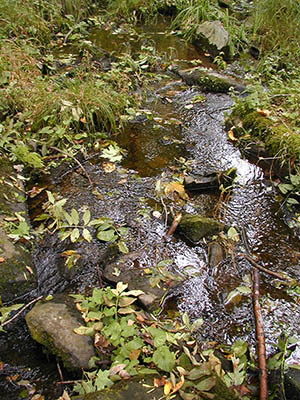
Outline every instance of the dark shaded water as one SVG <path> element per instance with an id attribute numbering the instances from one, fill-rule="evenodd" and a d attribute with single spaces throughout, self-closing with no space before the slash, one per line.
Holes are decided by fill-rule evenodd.
<path id="1" fill-rule="evenodd" d="M 180 237 L 176 236 L 167 241 L 162 240 L 167 230 L 164 213 L 160 219 L 153 216 L 153 210 L 164 211 L 161 201 L 155 192 L 155 185 L 159 179 L 170 181 L 177 178 L 183 170 L 204 175 L 213 171 L 224 171 L 233 166 L 237 171 L 237 178 L 227 201 L 222 203 L 219 216 L 227 225 L 246 230 L 251 251 L 260 258 L 263 265 L 275 271 L 284 270 L 292 277 L 299 278 L 299 240 L 295 233 L 285 224 L 280 206 L 276 201 L 273 187 L 264 177 L 263 170 L 243 159 L 238 149 L 229 142 L 224 126 L 224 113 L 229 112 L 232 104 L 231 96 L 223 94 L 206 94 L 204 102 L 192 103 L 196 96 L 202 95 L 198 88 L 188 87 L 172 75 L 153 83 L 141 112 L 141 117 L 129 123 L 124 132 L 113 139 L 128 152 L 121 165 L 113 173 L 105 173 L 99 154 L 84 164 L 99 194 L 92 191 L 85 176 L 77 170 L 69 171 L 67 166 L 63 166 L 53 174 L 47 185 L 67 199 L 69 208 L 83 209 L 89 207 L 93 217 L 110 216 L 116 223 L 129 225 L 129 251 L 137 251 L 134 258 L 128 260 L 128 268 L 142 268 L 155 266 L 157 262 L 167 258 L 173 259 L 173 270 L 184 277 L 178 301 L 179 311 L 188 313 L 192 319 L 202 317 L 205 323 L 199 334 L 200 339 L 230 344 L 240 337 L 254 346 L 255 342 L 253 316 L 250 296 L 243 296 L 237 304 L 225 302 L 228 294 L 237 287 L 252 270 L 252 266 L 244 259 L 232 259 L 233 249 L 228 247 L 226 260 L 213 267 L 209 267 L 207 245 L 205 241 L 192 246 Z M 81 243 L 70 246 L 51 236 L 36 251 L 35 258 L 40 279 L 38 288 L 31 296 L 44 295 L 62 291 L 84 291 L 98 284 L 96 265 L 104 266 L 106 245 L 96 240 L 89 244 Z M 37 382 L 46 398 L 54 399 L 60 389 L 48 392 L 50 383 L 60 380 L 54 363 L 41 354 L 41 348 L 32 342 L 25 327 L 16 323 L 7 336 L 0 336 L 1 359 L 19 374 L 24 372 L 24 378 Z M 110 52 L 117 51 L 136 52 L 141 45 L 154 46 L 157 53 L 168 54 L 187 61 L 201 57 L 192 46 L 188 46 L 177 37 L 163 35 L 165 25 L 145 28 L 142 38 L 132 31 L 118 33 L 103 31 L 94 32 L 91 38 L 94 44 Z M 261 276 L 262 284 L 264 321 L 268 352 L 272 351 L 272 345 L 281 333 L 300 336 L 300 315 L 298 302 L 286 294 L 284 288 L 278 290 L 275 280 L 267 276 Z M 214 216 L 219 196 L 214 194 L 201 195 L 191 194 L 189 201 L 183 202 L 165 199 L 168 208 L 172 206 L 174 210 Z M 65 268 L 61 253 L 68 248 L 75 249 L 82 255 L 77 267 L 70 271 Z M 4 379 L 5 400 L 17 398 L 19 391 L 14 383 L 9 383 Z M 235 252 L 245 251 L 242 241 L 236 244 Z M 300 353 L 298 349 L 294 352 L 293 359 L 300 362 Z"/>

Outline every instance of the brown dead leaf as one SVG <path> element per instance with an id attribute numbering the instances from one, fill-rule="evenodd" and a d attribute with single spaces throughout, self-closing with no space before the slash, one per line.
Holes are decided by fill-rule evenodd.
<path id="1" fill-rule="evenodd" d="M 110 342 L 102 335 L 100 333 L 96 333 L 95 336 L 94 340 L 94 344 L 96 348 L 100 348 L 101 349 L 106 348 L 110 346 Z"/>
<path id="2" fill-rule="evenodd" d="M 86 119 L 87 118 L 83 117 L 81 119 L 80 117 L 80 122 L 85 123 L 86 123 Z"/>
<path id="3" fill-rule="evenodd" d="M 29 197 L 32 198 L 33 198 L 39 194 L 44 190 L 46 189 L 46 186 L 42 187 L 38 188 L 40 187 L 33 186 L 31 190 L 28 193 Z"/>
<path id="4" fill-rule="evenodd" d="M 0 257 L 0 263 L 1 263 L 5 262 L 5 258 L 4 257 Z"/>
<path id="5" fill-rule="evenodd" d="M 131 351 L 129 356 L 130 360 L 137 360 L 139 358 L 141 351 L 140 349 L 136 349 L 138 350 L 133 350 Z"/>
<path id="6" fill-rule="evenodd" d="M 71 400 L 71 399 L 66 391 L 64 389 L 64 391 L 61 397 L 60 396 L 58 400 Z"/>
<path id="7" fill-rule="evenodd" d="M 154 378 L 154 386 L 156 387 L 160 387 L 164 386 L 167 382 L 167 380 L 165 376 L 161 377 L 163 378 Z"/>
<path id="8" fill-rule="evenodd" d="M 116 167 L 114 163 L 110 162 L 103 162 L 102 165 L 103 168 L 105 173 L 110 173 L 114 171 Z"/>
<path id="9" fill-rule="evenodd" d="M 111 368 L 110 367 L 109 374 L 110 376 L 117 375 L 121 372 L 120 371 L 124 370 L 126 368 L 126 364 L 120 364 L 116 365 Z"/>
<path id="10" fill-rule="evenodd" d="M 184 383 L 184 378 L 183 374 L 180 378 L 180 381 L 173 387 L 172 394 L 178 392 L 176 391 L 180 390 Z"/>

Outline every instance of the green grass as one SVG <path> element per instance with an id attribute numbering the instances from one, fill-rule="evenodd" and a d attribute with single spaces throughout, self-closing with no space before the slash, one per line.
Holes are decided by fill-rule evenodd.
<path id="1" fill-rule="evenodd" d="M 37 0 L 33 1 L 29 0 L 17 0 L 13 1 L 13 6 L 11 0 L 2 0 L 0 3 L 0 38 L 10 38 L 25 39 L 37 42 L 44 45 L 49 43 L 54 37 L 54 34 L 60 31 L 69 30 L 71 25 L 88 16 L 92 8 L 93 1 L 89 0 Z"/>
<path id="2" fill-rule="evenodd" d="M 85 138 L 87 142 L 91 143 L 98 133 L 103 131 L 108 134 L 118 128 L 120 123 L 120 115 L 126 113 L 126 108 L 135 105 L 135 97 L 130 94 L 130 79 L 119 70 L 117 66 L 107 73 L 101 73 L 93 69 L 87 60 L 79 67 L 75 68 L 70 75 L 62 72 L 56 75 L 43 76 L 39 67 L 38 55 L 32 47 L 19 46 L 11 41 L 2 44 L 0 62 L 0 77 L 2 97 L 0 104 L 0 113 L 2 137 L 0 146 L 24 161 L 32 150 L 43 156 L 51 153 L 51 147 L 57 146 L 63 149 L 67 145 L 72 145 L 79 139 Z"/>

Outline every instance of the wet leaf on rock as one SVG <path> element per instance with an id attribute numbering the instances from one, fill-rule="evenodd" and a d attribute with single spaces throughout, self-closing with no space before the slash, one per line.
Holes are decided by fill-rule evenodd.
<path id="1" fill-rule="evenodd" d="M 162 346 L 156 350 L 153 355 L 153 360 L 156 365 L 161 369 L 164 371 L 171 372 L 174 367 L 175 363 L 175 357 L 174 353 L 170 352 L 169 348 L 166 346 Z"/>

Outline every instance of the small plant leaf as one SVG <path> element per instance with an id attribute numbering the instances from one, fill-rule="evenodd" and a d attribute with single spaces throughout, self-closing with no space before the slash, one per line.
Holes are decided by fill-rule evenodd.
<path id="1" fill-rule="evenodd" d="M 215 386 L 216 382 L 216 377 L 212 377 L 214 376 L 210 377 L 209 377 L 203 380 L 196 385 L 196 388 L 201 391 L 208 391 L 212 389 Z"/>
<path id="2" fill-rule="evenodd" d="M 115 235 L 115 231 L 112 229 L 104 231 L 99 231 L 97 234 L 97 238 L 102 241 L 108 242 L 114 239 Z"/>
<path id="3" fill-rule="evenodd" d="M 162 370 L 167 372 L 171 372 L 175 365 L 175 357 L 174 353 L 170 352 L 169 348 L 168 347 L 164 345 L 159 348 L 154 352 L 153 356 L 153 360 L 156 365 Z"/>
<path id="4" fill-rule="evenodd" d="M 77 226 L 79 223 L 79 215 L 77 210 L 73 208 L 71 212 L 71 215 L 73 224 Z"/>
<path id="5" fill-rule="evenodd" d="M 84 212 L 83 216 L 83 220 L 85 226 L 86 225 L 90 222 L 91 214 L 89 209 L 88 209 Z"/>
<path id="6" fill-rule="evenodd" d="M 82 234 L 83 238 L 88 242 L 91 242 L 92 241 L 92 237 L 91 234 L 88 229 L 84 228 Z"/>
<path id="7" fill-rule="evenodd" d="M 76 228 L 72 230 L 70 237 L 72 243 L 76 242 L 76 241 L 79 237 L 80 236 L 80 232 L 78 228 Z"/>

